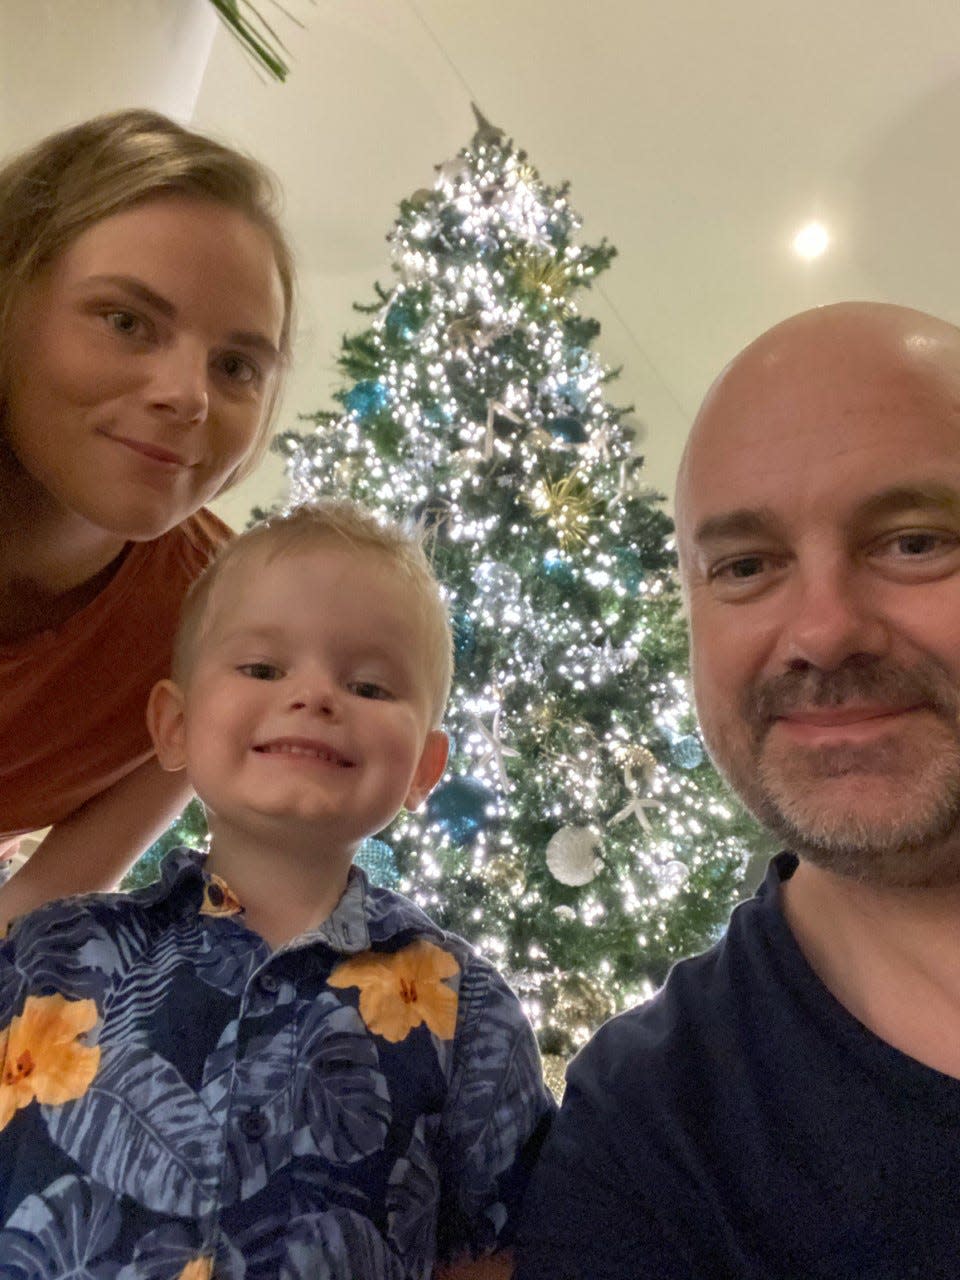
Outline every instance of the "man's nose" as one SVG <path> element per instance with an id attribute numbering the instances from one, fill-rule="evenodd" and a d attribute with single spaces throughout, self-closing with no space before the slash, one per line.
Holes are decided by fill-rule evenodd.
<path id="1" fill-rule="evenodd" d="M 170 344 L 157 352 L 154 358 L 149 394 L 151 407 L 169 420 L 186 425 L 200 424 L 205 421 L 209 410 L 209 377 L 207 351 L 200 345 L 187 340 L 181 340 Z"/>
<path id="2" fill-rule="evenodd" d="M 856 565 L 821 565 L 799 574 L 789 602 L 790 614 L 782 630 L 781 656 L 788 669 L 816 668 L 823 671 L 834 670 L 851 657 L 879 657 L 887 652 L 889 645 L 889 629 L 871 585 L 856 570 Z"/>

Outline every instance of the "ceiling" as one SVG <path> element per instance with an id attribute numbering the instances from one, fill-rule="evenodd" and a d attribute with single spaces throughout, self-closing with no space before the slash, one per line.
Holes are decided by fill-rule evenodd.
<path id="1" fill-rule="evenodd" d="M 299 413 L 329 406 L 340 334 L 359 326 L 351 302 L 370 299 L 374 279 L 388 280 L 385 237 L 400 198 L 431 182 L 433 165 L 454 155 L 472 133 L 471 99 L 521 145 L 551 184 L 567 177 L 589 241 L 605 235 L 620 249 L 612 268 L 583 304 L 604 326 L 597 347 L 607 363 L 624 366 L 616 400 L 635 404 L 652 483 L 669 490 L 686 430 L 709 381 L 737 349 L 770 324 L 808 306 L 845 298 L 896 300 L 960 321 L 960 9 L 955 0 L 732 0 L 486 0 L 283 0 L 302 30 L 268 0 L 257 0 L 289 48 L 293 69 L 285 86 L 262 79 L 227 32 L 217 29 L 196 100 L 193 123 L 267 160 L 281 180 L 302 278 L 297 360 L 280 418 L 288 427 Z M 275 457 L 220 508 L 241 525 L 254 502 L 270 502 L 283 491 Z M 832 242 L 821 258 L 804 262 L 790 247 L 796 231 L 814 218 L 828 227 Z M 96 50 L 74 69 L 74 115 L 102 108 L 95 94 Z M 108 0 L 56 0 L 79 15 Z M 137 101 L 138 88 L 125 86 L 126 101 Z"/>

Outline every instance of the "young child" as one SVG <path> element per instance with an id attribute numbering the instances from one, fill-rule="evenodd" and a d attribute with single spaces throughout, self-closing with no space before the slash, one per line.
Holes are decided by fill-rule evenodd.
<path id="1" fill-rule="evenodd" d="M 210 853 L 180 849 L 166 860 L 159 883 L 136 893 L 65 898 L 16 921 L 0 952 L 0 1276 L 82 1274 L 135 1280 L 404 1280 L 431 1277 L 435 1263 L 496 1253 L 509 1243 L 533 1148 L 551 1115 L 532 1030 L 504 980 L 462 940 L 438 929 L 409 899 L 371 885 L 351 861 L 360 841 L 426 797 L 446 767 L 447 741 L 439 726 L 451 679 L 451 639 L 444 605 L 422 549 L 396 527 L 383 527 L 351 505 L 333 502 L 264 523 L 228 546 L 188 596 L 175 650 L 173 679 L 158 683 L 149 700 L 148 723 L 163 768 L 185 771 L 207 808 Z"/>

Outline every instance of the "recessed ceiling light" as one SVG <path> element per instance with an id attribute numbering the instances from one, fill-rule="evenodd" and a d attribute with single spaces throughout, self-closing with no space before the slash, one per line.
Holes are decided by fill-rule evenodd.
<path id="1" fill-rule="evenodd" d="M 830 237 L 826 228 L 820 222 L 812 222 L 807 224 L 798 231 L 792 242 L 793 249 L 800 256 L 809 260 L 821 256 L 829 246 Z"/>

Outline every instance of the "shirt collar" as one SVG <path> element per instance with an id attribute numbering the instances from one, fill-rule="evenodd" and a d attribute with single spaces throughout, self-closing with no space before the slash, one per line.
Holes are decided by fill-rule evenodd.
<path id="1" fill-rule="evenodd" d="M 182 846 L 171 851 L 164 860 L 159 881 L 133 894 L 143 905 L 154 906 L 182 895 L 184 911 L 215 916 L 238 915 L 243 907 L 222 878 L 214 876 L 204 868 L 206 852 Z M 340 953 L 350 955 L 369 950 L 371 946 L 368 897 L 374 893 L 363 870 L 353 865 L 349 871 L 346 889 L 328 918 L 319 925 L 294 939 L 279 950 L 296 949 L 319 942 Z M 411 924 L 402 910 L 395 922 L 397 932 Z M 406 901 L 394 895 L 401 904 Z"/>

